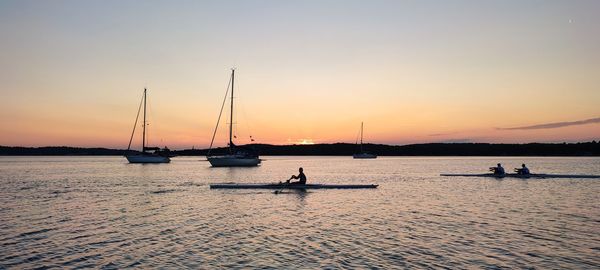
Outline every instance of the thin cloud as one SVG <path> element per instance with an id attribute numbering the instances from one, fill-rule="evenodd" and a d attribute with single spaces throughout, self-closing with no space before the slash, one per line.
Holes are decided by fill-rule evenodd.
<path id="1" fill-rule="evenodd" d="M 427 136 L 435 137 L 436 136 L 440 136 L 455 135 L 456 133 L 457 132 L 453 132 L 449 133 L 440 133 L 428 134 Z"/>
<path id="2" fill-rule="evenodd" d="M 473 141 L 472 139 L 466 138 L 458 138 L 456 139 L 452 139 L 444 140 L 433 142 L 434 143 L 472 143 Z"/>
<path id="3" fill-rule="evenodd" d="M 506 128 L 496 128 L 499 130 L 526 130 L 547 129 L 551 129 L 564 127 L 568 126 L 583 125 L 596 123 L 600 123 L 600 117 L 596 118 L 594 118 L 585 120 L 566 122 L 559 122 L 543 124 L 527 126 L 518 127 Z"/>

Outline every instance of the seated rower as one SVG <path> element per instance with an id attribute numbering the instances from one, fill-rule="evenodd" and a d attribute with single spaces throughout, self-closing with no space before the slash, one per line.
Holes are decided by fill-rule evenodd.
<path id="1" fill-rule="evenodd" d="M 529 169 L 527 168 L 525 164 L 522 164 L 522 168 L 515 168 L 515 172 L 517 172 L 517 174 L 522 175 L 529 175 L 530 173 Z"/>
<path id="2" fill-rule="evenodd" d="M 499 162 L 497 165 L 497 167 L 490 167 L 490 171 L 493 171 L 493 174 L 496 175 L 503 175 L 505 174 L 505 170 L 504 169 Z"/>
<path id="3" fill-rule="evenodd" d="M 303 169 L 301 166 L 299 169 L 299 173 L 296 177 L 296 175 L 292 175 L 290 179 L 287 180 L 287 184 L 288 183 L 292 185 L 305 185 L 307 180 L 307 179 L 304 173 L 303 174 Z M 295 182 L 291 182 L 289 181 L 293 179 L 299 179 L 299 181 Z"/>

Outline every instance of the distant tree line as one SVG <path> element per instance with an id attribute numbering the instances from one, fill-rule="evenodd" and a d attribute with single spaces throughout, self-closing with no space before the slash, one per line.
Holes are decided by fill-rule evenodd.
<path id="1" fill-rule="evenodd" d="M 544 143 L 510 144 L 470 143 L 436 143 L 404 145 L 400 146 L 377 144 L 364 144 L 363 149 L 381 156 L 600 156 L 600 143 L 593 141 L 578 143 Z M 299 155 L 334 156 L 349 156 L 358 151 L 358 147 L 354 144 L 344 143 L 335 143 L 334 144 L 290 145 L 249 144 L 244 146 L 255 150 L 261 155 Z M 100 148 L 54 147 L 12 147 L 0 146 L 0 155 L 40 156 L 44 155 L 51 156 L 74 155 L 123 155 L 127 150 Z M 188 149 L 172 151 L 177 155 L 184 156 L 202 156 L 208 154 L 208 149 Z M 217 148 L 210 151 L 215 154 L 227 152 L 227 148 Z"/>
<path id="2" fill-rule="evenodd" d="M 574 143 L 561 143 L 557 144 L 543 143 L 515 144 L 464 143 L 436 143 L 404 145 L 400 146 L 377 144 L 364 144 L 363 148 L 367 151 L 382 156 L 600 156 L 600 143 L 594 142 Z M 325 156 L 329 155 L 348 156 L 358 152 L 359 150 L 355 144 L 341 143 L 335 143 L 333 144 L 295 145 L 283 145 L 251 144 L 246 146 L 254 149 L 262 155 L 310 155 Z M 207 150 L 181 150 L 175 152 L 180 155 L 206 155 Z M 225 148 L 220 148 L 211 150 L 215 153 L 224 152 Z"/>

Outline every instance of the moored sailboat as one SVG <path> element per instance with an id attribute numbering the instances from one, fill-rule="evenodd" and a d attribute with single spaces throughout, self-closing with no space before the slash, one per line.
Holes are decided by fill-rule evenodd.
<path id="1" fill-rule="evenodd" d="M 142 100 L 140 107 L 143 105 L 143 119 L 142 142 L 142 151 L 140 152 L 131 150 L 131 145 L 135 132 L 140 111 L 141 108 L 138 109 L 138 113 L 135 121 L 134 126 L 127 150 L 125 156 L 129 163 L 170 163 L 170 150 L 167 148 L 160 149 L 159 147 L 147 147 L 146 144 L 147 137 L 146 134 L 146 109 L 147 91 L 148 90 L 144 89 Z"/>
<path id="2" fill-rule="evenodd" d="M 377 158 L 377 155 L 367 152 L 363 150 L 363 122 L 361 122 L 360 141 L 360 151 L 359 153 L 353 154 L 353 158 L 356 159 L 373 159 Z"/>
<path id="3" fill-rule="evenodd" d="M 223 110 L 222 106 L 211 142 L 207 156 L 207 159 L 210 163 L 212 167 L 247 167 L 258 166 L 261 162 L 261 161 L 257 153 L 251 149 L 236 146 L 233 141 L 233 124 L 234 104 L 233 100 L 234 96 L 234 89 L 235 71 L 233 68 L 230 79 L 231 90 L 230 105 L 229 134 L 228 153 L 223 155 L 211 155 L 212 147 L 220 119 Z M 229 86 L 226 93 L 226 97 L 229 89 Z"/>

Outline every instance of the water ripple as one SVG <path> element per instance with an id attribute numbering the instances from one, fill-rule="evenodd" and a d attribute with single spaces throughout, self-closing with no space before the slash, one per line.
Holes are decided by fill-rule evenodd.
<path id="1" fill-rule="evenodd" d="M 598 199 L 600 181 L 578 180 L 535 180 L 445 179 L 429 172 L 470 172 L 497 163 L 493 158 L 383 158 L 366 163 L 343 157 L 272 157 L 259 168 L 209 169 L 206 164 L 191 158 L 176 158 L 168 166 L 133 166 L 116 157 L 72 157 L 58 158 L 38 157 L 0 163 L 0 231 L 0 268 L 99 268 L 104 269 L 141 268 L 195 268 L 274 269 L 357 268 L 362 269 L 417 268 L 456 269 L 475 268 L 494 269 L 535 268 L 600 269 L 598 254 L 600 250 Z M 381 184 L 378 190 L 349 190 L 287 191 L 275 196 L 271 191 L 231 191 L 209 190 L 207 184 L 217 182 L 275 182 L 295 171 L 300 163 L 305 169 L 311 181 L 336 183 L 364 183 L 365 179 Z M 599 174 L 600 158 L 549 158 L 528 160 L 527 163 L 546 171 L 579 168 L 582 174 Z M 503 163 L 522 164 L 522 159 L 504 158 Z"/>

